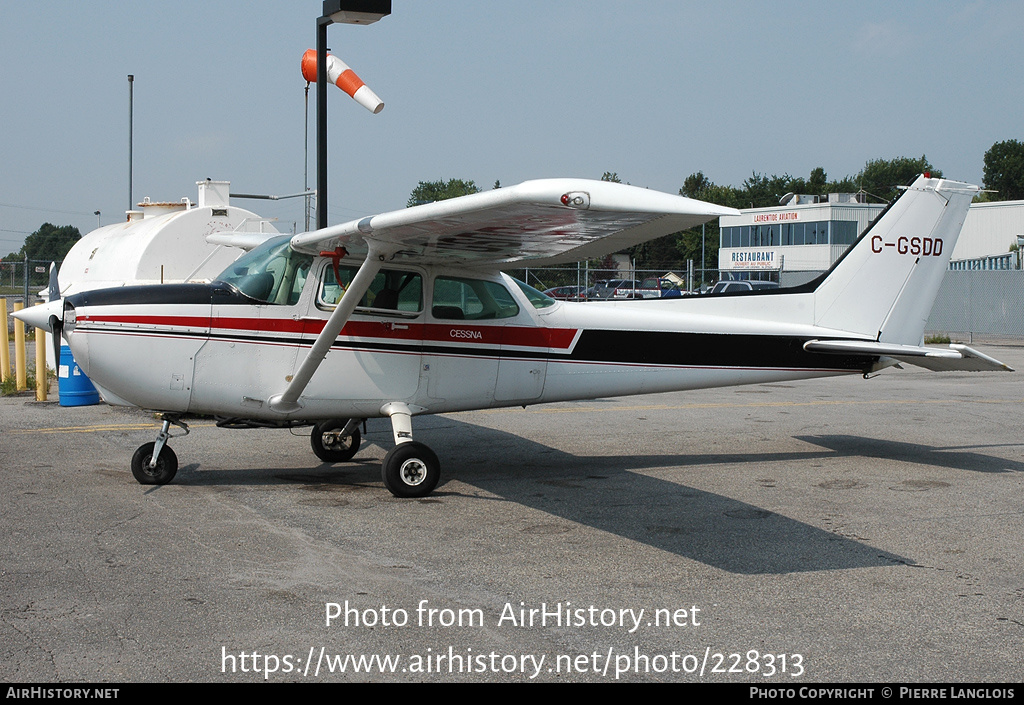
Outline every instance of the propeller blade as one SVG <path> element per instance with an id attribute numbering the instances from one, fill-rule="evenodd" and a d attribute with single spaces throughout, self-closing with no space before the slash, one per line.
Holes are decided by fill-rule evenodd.
<path id="1" fill-rule="evenodd" d="M 60 351 L 62 343 L 62 334 L 63 322 L 55 315 L 51 315 L 49 318 L 50 329 L 52 333 L 53 346 L 54 350 L 54 369 L 59 369 L 60 361 Z"/>

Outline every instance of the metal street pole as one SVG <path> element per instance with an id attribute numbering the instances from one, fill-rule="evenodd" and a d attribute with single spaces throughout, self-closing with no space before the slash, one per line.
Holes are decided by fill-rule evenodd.
<path id="1" fill-rule="evenodd" d="M 327 45 L 327 28 L 333 21 L 328 17 L 319 17 L 317 21 L 317 35 L 316 39 L 317 61 L 317 102 L 316 106 L 317 138 L 317 176 L 316 199 L 316 229 L 321 229 L 327 227 L 327 107 L 327 69 L 326 65 Z"/>
<path id="2" fill-rule="evenodd" d="M 317 93 L 317 176 L 316 199 L 316 229 L 327 227 L 327 81 L 327 26 L 336 22 L 351 24 L 370 24 L 391 13 L 391 0 L 323 0 L 323 15 L 317 19 L 316 57 Z"/>
<path id="3" fill-rule="evenodd" d="M 128 154 L 129 168 L 128 172 L 129 190 L 129 199 L 128 210 L 134 210 L 133 191 L 133 87 L 134 75 L 128 75 L 129 89 L 129 145 Z"/>

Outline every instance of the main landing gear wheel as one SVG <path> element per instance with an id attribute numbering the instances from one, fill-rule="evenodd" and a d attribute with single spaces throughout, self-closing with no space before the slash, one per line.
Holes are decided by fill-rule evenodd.
<path id="1" fill-rule="evenodd" d="M 394 496 L 402 498 L 415 498 L 427 496 L 435 489 L 440 477 L 440 465 L 436 455 L 430 448 L 420 442 L 410 441 L 399 444 L 386 454 L 382 464 L 382 475 L 385 486 Z"/>
<path id="2" fill-rule="evenodd" d="M 343 435 L 349 419 L 337 419 L 320 422 L 315 424 L 310 439 L 312 449 L 316 456 L 326 463 L 339 463 L 348 461 L 356 454 L 360 447 L 361 437 L 358 426 L 354 426 L 349 435 Z"/>
<path id="3" fill-rule="evenodd" d="M 134 454 L 131 461 L 131 469 L 134 477 L 142 485 L 163 485 L 172 481 L 178 469 L 178 460 L 175 454 L 169 446 L 164 445 L 154 468 L 149 467 L 153 454 L 155 442 L 149 442 L 139 447 Z"/>

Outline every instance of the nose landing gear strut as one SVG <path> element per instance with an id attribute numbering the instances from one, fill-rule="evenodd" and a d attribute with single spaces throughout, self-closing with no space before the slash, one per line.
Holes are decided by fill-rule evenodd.
<path id="1" fill-rule="evenodd" d="M 178 468 L 178 461 L 176 455 L 170 447 L 166 445 L 167 440 L 173 437 L 181 437 L 189 433 L 188 426 L 176 415 L 164 414 L 160 416 L 162 425 L 156 441 L 144 444 L 137 449 L 132 457 L 131 466 L 133 475 L 140 484 L 147 485 L 161 485 L 169 483 L 174 477 Z M 170 427 L 171 423 L 185 431 L 177 436 L 170 435 Z"/>

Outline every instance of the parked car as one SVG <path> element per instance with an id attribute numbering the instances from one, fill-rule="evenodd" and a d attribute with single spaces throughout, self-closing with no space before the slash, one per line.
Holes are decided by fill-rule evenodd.
<path id="1" fill-rule="evenodd" d="M 677 297 L 682 295 L 680 289 L 667 279 L 656 277 L 648 277 L 641 282 L 634 280 L 622 280 L 613 290 L 610 298 L 619 299 L 643 299 Z"/>
<path id="2" fill-rule="evenodd" d="M 599 294 L 606 286 L 608 280 L 598 280 L 593 283 L 593 285 L 586 289 L 584 293 L 586 300 L 593 300 L 602 298 Z"/>
<path id="3" fill-rule="evenodd" d="M 639 282 L 634 280 L 620 279 L 613 279 L 611 280 L 604 280 L 597 282 L 593 288 L 594 292 L 592 298 L 597 299 L 626 298 L 632 298 L 626 295 L 627 290 L 631 293 L 639 288 Z M 618 290 L 619 295 L 615 295 Z"/>
<path id="4" fill-rule="evenodd" d="M 560 300 L 581 301 L 586 300 L 586 290 L 580 286 L 561 286 L 548 289 L 542 293 L 552 298 Z"/>
<path id="5" fill-rule="evenodd" d="M 719 281 L 708 293 L 714 294 L 723 293 L 731 293 L 745 291 L 773 289 L 781 288 L 779 284 L 775 282 L 765 281 L 745 281 Z"/>

